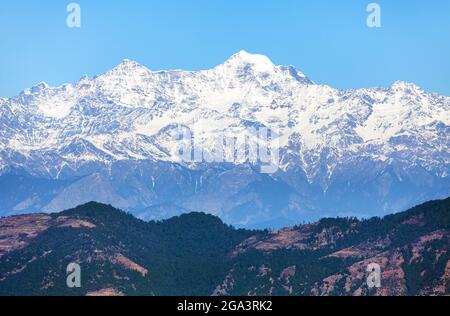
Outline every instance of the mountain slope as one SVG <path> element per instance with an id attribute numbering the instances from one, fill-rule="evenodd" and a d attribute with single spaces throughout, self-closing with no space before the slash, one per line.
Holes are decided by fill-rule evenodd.
<path id="1" fill-rule="evenodd" d="M 101 294 L 132 295 L 438 295 L 449 294 L 450 242 L 450 199 L 426 203 L 403 213 L 362 221 L 353 218 L 323 219 L 318 222 L 272 232 L 262 231 L 236 230 L 222 223 L 218 218 L 201 213 L 192 213 L 160 222 L 144 222 L 109 206 L 91 203 L 54 215 L 39 214 L 16 216 L 0 219 L 0 295 L 97 295 Z M 80 263 L 82 274 L 82 288 L 69 289 L 66 285 L 66 266 L 72 262 Z M 380 263 L 382 275 L 382 288 L 369 290 L 365 282 L 368 263 Z"/>
<path id="2" fill-rule="evenodd" d="M 403 213 L 387 216 L 383 219 L 375 218 L 361 222 L 355 219 L 324 219 L 314 224 L 284 229 L 260 238 L 250 238 L 236 248 L 234 255 L 239 257 L 238 263 L 231 269 L 223 284 L 216 289 L 216 293 L 222 295 L 232 295 L 242 293 L 253 295 L 377 295 L 385 296 L 412 295 L 439 295 L 448 294 L 450 290 L 450 225 L 450 199 L 442 201 L 428 202 Z M 373 263 L 379 264 L 381 268 L 381 288 L 369 289 L 366 283 L 367 267 Z"/>
<path id="3" fill-rule="evenodd" d="M 203 214 L 193 213 L 158 223 L 154 222 L 146 223 L 109 206 L 93 203 L 85 205 L 53 216 L 39 215 L 6 218 L 1 224 L 2 244 L 18 245 L 1 258 L 1 294 L 18 294 L 22 293 L 55 295 L 60 294 L 69 294 L 78 295 L 112 287 L 121 292 L 130 295 L 160 295 L 177 294 L 196 295 L 210 291 L 219 280 L 221 273 L 227 266 L 221 261 L 231 249 L 244 238 L 249 236 L 251 232 L 237 231 L 222 224 L 219 219 Z M 65 281 L 65 268 L 71 262 L 79 262 L 85 276 L 82 289 L 68 290 Z M 33 225 L 33 230 L 26 238 L 22 237 L 30 229 L 27 221 L 30 217 L 32 222 L 41 221 L 41 226 Z M 22 244 L 13 240 L 21 240 Z"/>
<path id="4" fill-rule="evenodd" d="M 152 71 L 134 61 L 126 60 L 110 71 L 94 78 L 84 77 L 79 82 L 58 87 L 50 87 L 44 83 L 23 91 L 20 95 L 0 101 L 0 179 L 17 175 L 31 180 L 17 195 L 0 196 L 0 214 L 32 212 L 57 212 L 93 200 L 114 205 L 144 218 L 168 218 L 171 214 L 148 212 L 161 204 L 172 204 L 173 210 L 202 211 L 216 215 L 235 225 L 254 226 L 281 218 L 285 222 L 317 219 L 324 216 L 356 214 L 362 216 L 382 215 L 432 199 L 447 197 L 450 193 L 450 98 L 426 92 L 413 84 L 397 81 L 391 87 L 354 90 L 339 90 L 313 82 L 295 67 L 276 66 L 265 56 L 239 52 L 221 65 L 206 71 Z M 250 143 L 259 143 L 254 131 L 265 127 L 274 133 L 270 145 L 279 156 L 276 173 L 261 174 L 261 164 L 234 153 L 223 161 L 214 158 L 215 153 L 228 150 L 215 136 L 224 132 L 233 138 L 248 137 Z M 193 161 L 180 158 L 180 132 L 194 136 L 192 152 L 203 150 L 203 156 Z M 290 192 L 279 201 L 266 201 L 260 186 L 270 190 Z M 50 182 L 51 188 L 39 183 Z"/>

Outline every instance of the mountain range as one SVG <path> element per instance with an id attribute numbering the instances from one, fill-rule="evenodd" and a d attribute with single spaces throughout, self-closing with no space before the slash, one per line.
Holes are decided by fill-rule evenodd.
<path id="1" fill-rule="evenodd" d="M 152 71 L 134 61 L 126 60 L 105 74 L 91 78 L 86 76 L 74 84 L 52 87 L 42 83 L 8 99 L 0 99 L 0 215 L 59 212 L 90 201 L 106 203 L 130 212 L 144 220 L 163 219 L 194 211 L 217 215 L 226 223 L 249 228 L 281 227 L 304 221 L 309 222 L 327 216 L 380 216 L 403 210 L 426 201 L 450 196 L 450 97 L 426 92 L 414 84 L 398 81 L 389 87 L 352 90 L 341 90 L 315 83 L 294 66 L 276 66 L 267 57 L 242 51 L 234 55 L 224 63 L 209 70 L 199 71 Z M 274 173 L 262 173 L 260 164 L 244 157 L 223 161 L 183 161 L 177 153 L 179 144 L 175 138 L 180 129 L 187 129 L 194 135 L 206 135 L 202 147 L 204 154 L 214 156 L 221 145 L 212 136 L 224 131 L 236 135 L 244 135 L 252 142 L 256 142 L 253 130 L 264 127 L 276 135 L 275 150 L 280 154 Z"/>
<path id="2" fill-rule="evenodd" d="M 344 296 L 357 296 L 450 295 L 450 198 L 444 200 L 428 202 L 401 213 L 384 217 L 361 220 L 354 218 L 325 218 L 317 222 L 274 231 L 237 229 L 225 224 L 217 217 L 203 213 L 189 213 L 166 220 L 145 222 L 110 206 L 92 202 L 60 213 L 19 215 L 0 219 L 0 295 L 14 296 L 19 295 L 152 295 L 279 296 L 317 296 L 321 295 Z M 80 266 L 80 287 L 69 288 L 66 284 L 67 267 L 74 263 Z M 380 267 L 380 287 L 368 288 L 368 266 L 374 264 Z"/>

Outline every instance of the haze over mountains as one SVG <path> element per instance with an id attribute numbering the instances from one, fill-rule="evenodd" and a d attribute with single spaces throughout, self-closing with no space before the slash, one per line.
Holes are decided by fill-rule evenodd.
<path id="1" fill-rule="evenodd" d="M 428 93 L 413 84 L 399 81 L 389 87 L 354 90 L 339 90 L 313 82 L 299 70 L 291 66 L 276 66 L 265 56 L 239 52 L 224 63 L 212 69 L 198 72 L 176 70 L 154 72 L 133 61 L 125 60 L 111 71 L 94 78 L 83 77 L 79 82 L 54 88 L 42 83 L 10 99 L 0 99 L 0 215 L 35 212 L 58 212 L 89 201 L 108 203 L 146 219 L 160 219 L 191 211 L 201 211 L 220 216 L 225 222 L 246 227 L 275 227 L 336 215 L 374 216 L 402 210 L 430 199 L 443 198 L 450 195 L 450 97 Z M 276 133 L 280 158 L 279 169 L 273 174 L 261 173 L 258 165 L 247 161 L 185 163 L 176 155 L 177 143 L 173 136 L 180 128 L 191 129 L 194 136 L 203 133 L 212 135 L 225 130 L 252 138 L 249 129 L 265 127 Z M 207 138 L 205 148 L 214 152 L 218 144 Z"/>

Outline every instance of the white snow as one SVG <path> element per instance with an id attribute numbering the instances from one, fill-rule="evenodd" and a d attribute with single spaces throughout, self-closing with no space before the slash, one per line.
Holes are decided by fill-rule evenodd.
<path id="1" fill-rule="evenodd" d="M 0 100 L 0 105 L 5 104 L 11 109 L 20 125 L 14 125 L 0 110 L 0 123 L 7 127 L 0 130 L 0 147 L 29 156 L 31 152 L 51 152 L 62 157 L 60 169 L 68 161 L 92 160 L 104 161 L 105 154 L 116 160 L 127 159 L 162 159 L 175 161 L 177 157 L 166 157 L 160 148 L 172 150 L 174 143 L 158 133 L 171 124 L 187 125 L 194 133 L 213 132 L 233 129 L 245 133 L 245 124 L 265 125 L 280 134 L 280 147 L 292 155 L 282 168 L 288 168 L 290 164 L 299 164 L 312 179 L 320 168 L 321 153 L 328 149 L 327 176 L 331 176 L 337 164 L 357 156 L 368 156 L 377 161 L 389 161 L 395 152 L 411 150 L 410 158 L 427 168 L 442 167 L 442 161 L 448 161 L 449 137 L 436 128 L 436 122 L 448 127 L 450 123 L 450 98 L 427 93 L 413 84 L 400 81 L 385 89 L 364 89 L 344 92 L 325 85 L 313 84 L 301 71 L 288 67 L 274 65 L 268 57 L 240 51 L 220 66 L 198 72 L 177 70 L 154 72 L 132 60 L 125 60 L 115 68 L 95 78 L 83 77 L 76 83 L 53 88 L 44 83 L 26 90 L 18 97 Z M 64 155 L 64 150 L 75 139 L 83 139 L 99 150 L 86 152 L 82 158 L 70 153 Z M 402 136 L 416 139 L 417 144 L 390 144 L 391 139 Z M 439 155 L 429 149 L 426 145 L 441 149 Z M 155 144 L 143 139 L 141 135 L 152 138 Z M 290 145 L 298 146 L 298 151 L 289 149 Z"/>

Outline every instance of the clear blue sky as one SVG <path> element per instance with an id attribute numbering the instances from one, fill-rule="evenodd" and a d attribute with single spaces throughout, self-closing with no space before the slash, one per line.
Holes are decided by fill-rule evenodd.
<path id="1" fill-rule="evenodd" d="M 414 82 L 428 91 L 450 95 L 450 0 L 307 0 L 90 0 L 78 0 L 82 10 L 82 29 L 69 29 L 66 25 L 66 5 L 73 1 L 57 0 L 6 0 L 0 2 L 0 96 L 8 97 L 42 81 L 55 85 L 76 81 L 84 74 L 93 75 L 100 74 L 113 67 L 125 58 L 133 59 L 154 70 L 169 69 L 184 69 L 191 70 L 206 69 L 221 63 L 232 54 L 240 50 L 268 55 L 276 64 L 295 65 L 313 80 L 340 88 L 353 88 L 389 85 L 397 79 Z M 371 2 L 378 2 L 382 9 L 382 28 L 371 29 L 366 26 L 366 5 Z"/>

